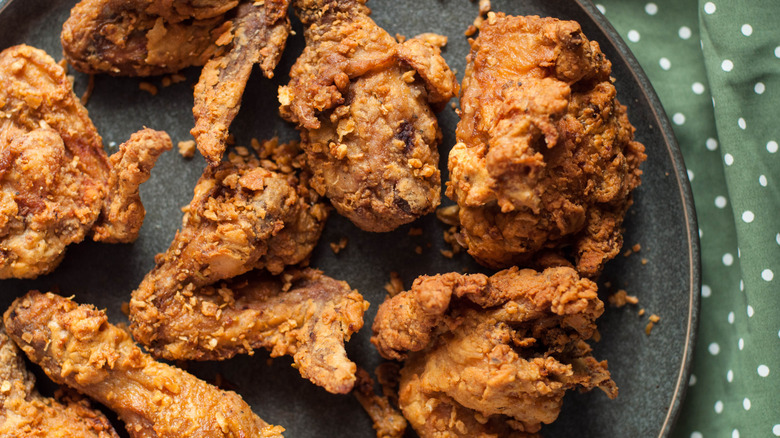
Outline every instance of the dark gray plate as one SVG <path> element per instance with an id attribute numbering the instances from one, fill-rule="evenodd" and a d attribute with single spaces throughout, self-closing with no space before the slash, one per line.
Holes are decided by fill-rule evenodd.
<path id="1" fill-rule="evenodd" d="M 527 1 L 493 0 L 493 10 L 516 14 L 536 14 L 580 21 L 588 38 L 598 41 L 612 63 L 621 102 L 628 106 L 637 139 L 646 145 L 649 158 L 644 165 L 643 181 L 626 221 L 626 246 L 641 243 L 641 253 L 612 261 L 602 279 L 602 299 L 622 287 L 640 298 L 640 306 L 662 318 L 649 337 L 643 332 L 648 317 L 637 317 L 637 307 L 609 308 L 598 324 L 602 339 L 595 346 L 595 357 L 608 360 L 611 372 L 620 389 L 619 399 L 611 401 L 599 391 L 567 396 L 559 421 L 543 429 L 547 437 L 639 437 L 668 436 L 685 392 L 698 317 L 700 280 L 698 231 L 686 170 L 665 114 L 645 75 L 617 33 L 588 1 L 548 0 Z M 55 289 L 107 310 L 113 322 L 127 321 L 119 309 L 154 263 L 154 255 L 166 249 L 180 224 L 180 208 L 191 200 L 192 189 L 206 162 L 199 156 L 187 161 L 173 151 L 163 155 L 149 182 L 141 188 L 148 214 L 139 239 L 134 244 L 112 245 L 87 242 L 70 247 L 63 263 L 53 274 L 31 281 L 0 281 L 0 309 L 31 288 Z M 385 294 L 383 287 L 393 270 L 399 272 L 407 288 L 416 276 L 456 270 L 484 271 L 464 253 L 449 261 L 438 250 L 448 248 L 441 237 L 445 226 L 429 215 L 410 226 L 423 228 L 424 236 L 408 236 L 409 225 L 387 235 L 364 233 L 334 213 L 310 264 L 356 288 L 373 304 L 365 316 L 366 326 L 348 343 L 349 356 L 371 371 L 380 361 L 369 340 L 371 322 Z M 338 436 L 373 437 L 370 421 L 353 397 L 332 395 L 300 378 L 288 357 L 271 361 L 263 350 L 250 357 L 240 357 L 220 363 L 191 363 L 189 370 L 209 380 L 219 371 L 267 422 L 285 426 L 290 437 Z M 186 82 L 163 88 L 155 98 L 137 88 L 140 80 L 97 76 L 93 95 L 87 106 L 109 152 L 143 126 L 167 130 L 174 141 L 190 139 L 192 88 L 200 70 L 188 69 Z M 465 0 L 372 0 L 373 18 L 392 34 L 442 33 L 450 38 L 444 56 L 462 78 L 468 45 L 463 32 L 477 14 L 476 4 Z M 304 45 L 299 23 L 272 82 L 255 72 L 245 94 L 243 107 L 232 128 L 239 144 L 248 144 L 252 136 L 261 139 L 278 135 L 283 141 L 296 138 L 297 133 L 277 116 L 276 91 Z M 59 30 L 75 0 L 27 0 L 12 2 L 0 16 L 0 49 L 21 43 L 37 46 L 60 58 Z M 449 107 L 439 115 L 444 136 L 441 164 L 446 179 L 446 153 L 454 143 L 455 112 Z M 349 237 L 349 245 L 337 256 L 327 246 L 344 236 Z M 76 93 L 84 91 L 86 77 L 76 74 Z M 418 244 L 424 248 L 422 256 L 413 251 Z"/>

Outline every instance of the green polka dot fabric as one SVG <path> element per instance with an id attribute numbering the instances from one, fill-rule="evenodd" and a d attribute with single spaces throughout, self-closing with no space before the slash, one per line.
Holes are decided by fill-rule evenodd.
<path id="1" fill-rule="evenodd" d="M 702 300 L 698 342 L 686 399 L 673 438 L 745 437 L 780 437 L 780 246 L 780 120 L 780 24 L 780 0 L 733 1 L 658 0 L 654 2 L 630 0 L 601 0 L 596 4 L 628 44 L 649 77 L 670 118 L 687 165 L 699 221 L 702 256 Z"/>

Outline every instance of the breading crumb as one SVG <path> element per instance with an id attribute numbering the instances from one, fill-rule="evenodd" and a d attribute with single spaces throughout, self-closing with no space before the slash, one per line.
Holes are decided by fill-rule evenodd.
<path id="1" fill-rule="evenodd" d="M 601 336 L 599 331 L 596 329 L 593 334 L 591 338 L 592 341 L 594 342 L 598 342 L 601 340 Z"/>
<path id="2" fill-rule="evenodd" d="M 638 244 L 633 245 L 631 249 L 635 252 L 635 253 L 640 251 L 641 249 L 641 245 L 637 243 Z"/>
<path id="3" fill-rule="evenodd" d="M 139 89 L 147 92 L 153 96 L 157 96 L 158 90 L 156 86 L 148 82 L 139 82 Z"/>
<path id="4" fill-rule="evenodd" d="M 648 259 L 644 258 L 641 259 L 641 264 L 644 265 L 646 265 L 648 263 Z"/>
<path id="5" fill-rule="evenodd" d="M 441 254 L 445 257 L 450 259 L 454 257 L 453 251 L 449 250 L 440 250 Z"/>
<path id="6" fill-rule="evenodd" d="M 185 76 L 181 74 L 172 74 L 170 77 L 171 80 L 173 84 L 183 82 L 185 79 L 186 81 L 186 76 Z"/>
<path id="7" fill-rule="evenodd" d="M 459 215 L 459 207 L 456 205 L 449 205 L 451 206 L 441 207 L 436 210 L 436 215 L 439 220 L 444 223 L 448 225 L 454 226 L 459 224 L 458 213 Z"/>
<path id="8" fill-rule="evenodd" d="M 654 323 L 658 323 L 660 321 L 660 317 L 658 315 L 654 314 L 652 314 L 649 318 L 650 321 Z"/>
<path id="9" fill-rule="evenodd" d="M 643 308 L 639 310 L 638 313 L 639 316 L 643 316 L 645 313 L 645 309 Z"/>
<path id="10" fill-rule="evenodd" d="M 419 236 L 423 234 L 423 229 L 421 228 L 413 227 L 409 229 L 408 234 L 410 236 Z"/>
<path id="11" fill-rule="evenodd" d="M 638 303 L 638 298 L 635 296 L 628 295 L 626 291 L 622 289 L 615 293 L 609 296 L 608 300 L 611 305 L 619 308 L 624 306 L 627 304 L 632 304 L 634 305 Z"/>
<path id="12" fill-rule="evenodd" d="M 177 145 L 178 151 L 181 156 L 185 158 L 191 158 L 194 156 L 196 148 L 196 144 L 194 140 L 188 140 L 186 141 L 179 141 Z"/>
<path id="13" fill-rule="evenodd" d="M 416 246 L 414 250 L 417 255 L 422 254 L 423 250 L 423 249 L 420 245 Z"/>
<path id="14" fill-rule="evenodd" d="M 172 83 L 170 76 L 166 76 L 161 79 L 161 84 L 163 87 L 167 87 L 171 85 Z"/>
<path id="15" fill-rule="evenodd" d="M 93 75 L 89 75 L 89 78 L 86 90 L 80 99 L 82 105 L 87 105 L 88 102 L 94 90 L 95 82 L 95 76 Z"/>
<path id="16" fill-rule="evenodd" d="M 348 241 L 347 237 L 341 237 L 338 242 L 332 242 L 331 241 L 330 246 L 334 254 L 339 254 L 339 252 L 345 248 L 348 242 Z"/>
<path id="17" fill-rule="evenodd" d="M 398 273 L 393 270 L 390 274 L 390 281 L 385 284 L 384 288 L 388 293 L 391 298 L 404 290 L 403 283 Z"/>
<path id="18" fill-rule="evenodd" d="M 456 226 L 453 226 L 443 232 L 443 240 L 451 246 L 451 254 L 455 255 L 460 253 L 464 249 L 458 241 L 457 239 L 458 233 Z"/>
<path id="19" fill-rule="evenodd" d="M 124 302 L 124 300 L 121 304 L 121 311 L 125 316 L 129 315 L 130 311 L 129 306 L 129 302 Z"/>

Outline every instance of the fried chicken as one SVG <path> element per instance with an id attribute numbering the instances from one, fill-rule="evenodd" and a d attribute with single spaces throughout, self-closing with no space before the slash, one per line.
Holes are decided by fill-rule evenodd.
<path id="1" fill-rule="evenodd" d="M 43 51 L 24 45 L 9 48 L 0 53 L 0 172 L 0 278 L 31 278 L 50 272 L 61 262 L 67 244 L 81 242 L 97 223 L 93 239 L 114 242 L 127 242 L 135 240 L 145 212 L 138 197 L 138 185 L 146 180 L 159 154 L 173 146 L 166 133 L 146 129 L 133 135 L 110 160 L 102 148 L 102 141 L 84 108 L 74 94 L 63 69 Z"/>
<path id="2" fill-rule="evenodd" d="M 191 131 L 197 142 L 198 149 L 213 167 L 218 165 L 225 150 L 229 127 L 239 110 L 244 90 L 254 64 L 259 63 L 266 77 L 272 78 L 274 69 L 282 54 L 290 28 L 287 12 L 290 0 L 267 0 L 257 3 L 251 2 L 242 4 L 238 7 L 235 22 L 231 49 L 224 55 L 212 59 L 206 63 L 194 91 L 195 101 L 193 112 L 195 119 L 195 126 Z"/>
<path id="3" fill-rule="evenodd" d="M 16 342 L 32 361 L 40 365 L 50 378 L 86 394 L 115 411 L 124 422 L 131 437 L 205 437 L 279 437 L 284 428 L 269 425 L 257 416 L 237 393 L 221 390 L 177 368 L 155 361 L 134 344 L 127 332 L 109 323 L 105 314 L 91 306 L 77 304 L 70 300 L 50 293 L 44 294 L 34 291 L 14 301 L 3 317 L 10 337 Z"/>
<path id="4" fill-rule="evenodd" d="M 86 438 L 118 438 L 117 434 L 105 416 L 99 411 L 92 408 L 86 399 L 74 397 L 58 400 L 41 396 L 35 389 L 35 377 L 28 372 L 18 349 L 6 334 L 4 327 L 0 323 L 0 437 L 33 438 L 64 438 L 76 436 Z"/>
<path id="5" fill-rule="evenodd" d="M 378 438 L 399 438 L 403 437 L 407 426 L 407 422 L 401 413 L 391 403 L 390 397 L 386 394 L 382 396 L 378 395 L 374 390 L 375 383 L 366 371 L 362 369 L 358 369 L 357 376 L 358 380 L 353 393 L 358 401 L 371 419 Z"/>
<path id="6" fill-rule="evenodd" d="M 258 272 L 235 278 L 254 269 L 265 269 L 274 274 L 281 274 L 285 267 L 305 262 L 319 239 L 328 211 L 316 193 L 308 189 L 307 174 L 303 172 L 299 181 L 292 166 L 300 166 L 304 156 L 282 150 L 276 158 L 277 166 L 270 160 L 253 161 L 226 163 L 207 168 L 195 189 L 194 199 L 186 209 L 182 228 L 165 254 L 158 256 L 157 264 L 134 293 L 130 305 L 131 328 L 135 337 L 156 355 L 168 359 L 224 359 L 240 353 L 251 353 L 254 348 L 268 348 L 273 356 L 291 354 L 302 376 L 332 392 L 347 393 L 355 383 L 355 364 L 346 357 L 344 342 L 363 325 L 362 315 L 369 304 L 345 283 L 334 280 L 315 270 L 287 271 L 277 278 Z"/>
<path id="7" fill-rule="evenodd" d="M 203 65 L 211 58 L 222 53 L 230 40 L 232 22 L 224 15 L 238 5 L 238 1 L 142 0 L 82 0 L 72 10 L 70 16 L 63 26 L 61 40 L 66 59 L 79 71 L 90 74 L 103 73 L 119 76 L 147 76 L 176 72 L 186 67 Z"/>
<path id="8" fill-rule="evenodd" d="M 458 203 L 461 229 L 459 241 L 480 264 L 496 269 L 517 265 L 540 265 L 538 258 L 553 260 L 555 264 L 566 264 L 561 258 L 572 261 L 581 275 L 596 278 L 606 262 L 619 253 L 622 243 L 622 224 L 624 215 L 631 202 L 631 191 L 641 183 L 639 166 L 646 158 L 643 145 L 633 140 L 634 129 L 626 116 L 626 108 L 619 103 L 610 77 L 611 65 L 595 42 L 588 41 L 577 22 L 535 17 L 515 17 L 492 13 L 482 25 L 479 37 L 472 42 L 461 93 L 461 118 L 457 130 L 457 143 L 450 153 L 447 195 Z"/>
<path id="9" fill-rule="evenodd" d="M 599 387 L 611 398 L 617 397 L 617 387 L 610 377 L 606 362 L 598 362 L 590 355 L 591 349 L 584 341 L 592 336 L 596 329 L 595 321 L 604 311 L 603 303 L 598 299 L 595 282 L 579 277 L 571 267 L 549 268 L 542 273 L 513 267 L 489 277 L 481 274 L 465 275 L 455 273 L 418 277 L 410 291 L 403 292 L 381 304 L 373 325 L 374 335 L 371 340 L 384 358 L 406 359 L 400 380 L 399 403 L 404 415 L 421 437 L 448 436 L 530 436 L 557 418 L 565 391 L 575 388 L 584 391 Z"/>
<path id="10" fill-rule="evenodd" d="M 457 91 L 458 85 L 454 75 L 440 55 L 440 48 L 427 42 L 441 40 L 422 36 L 400 44 L 370 19 L 363 0 L 295 0 L 294 5 L 305 27 L 306 48 L 290 71 L 290 84 L 279 89 L 280 113 L 286 119 L 297 124 L 313 175 L 312 185 L 320 194 L 328 197 L 339 212 L 364 230 L 379 232 L 392 230 L 434 210 L 440 201 L 440 177 L 437 146 L 442 136 L 431 105 L 442 107 Z"/>

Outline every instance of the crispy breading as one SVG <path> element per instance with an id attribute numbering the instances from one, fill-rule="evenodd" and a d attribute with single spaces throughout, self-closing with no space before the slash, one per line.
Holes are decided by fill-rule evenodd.
<path id="1" fill-rule="evenodd" d="M 62 29 L 61 40 L 66 59 L 79 71 L 86 73 L 106 73 L 118 76 L 146 76 L 177 72 L 185 67 L 203 65 L 211 58 L 223 52 L 229 39 L 232 22 L 224 15 L 239 4 L 237 0 L 227 1 L 194 2 L 187 0 L 82 0 L 72 10 Z"/>
<path id="2" fill-rule="evenodd" d="M 0 55 L 0 173 L 0 278 L 31 278 L 50 272 L 60 263 L 67 245 L 82 241 L 98 220 L 106 228 L 96 235 L 96 239 L 125 242 L 134 239 L 143 218 L 143 210 L 137 195 L 137 186 L 146 178 L 159 153 L 170 148 L 170 141 L 166 133 L 145 130 L 135 136 L 146 141 L 129 141 L 110 162 L 102 147 L 102 141 L 83 106 L 75 95 L 63 69 L 46 53 L 33 47 L 21 45 L 4 50 Z M 111 209 L 118 206 L 133 206 L 129 215 Z"/>
<path id="3" fill-rule="evenodd" d="M 191 131 L 197 142 L 198 149 L 212 166 L 216 166 L 220 161 L 225 150 L 229 127 L 239 110 L 246 83 L 255 64 L 259 64 L 266 77 L 272 78 L 274 69 L 281 57 L 290 29 L 290 24 L 287 15 L 289 0 L 266 0 L 262 2 L 250 2 L 239 5 L 234 23 L 232 46 L 224 55 L 213 58 L 206 63 L 194 91 L 195 104 L 193 110 L 196 125 Z"/>
<path id="4" fill-rule="evenodd" d="M 279 437 L 284 428 L 269 425 L 257 416 L 238 394 L 231 391 L 223 391 L 177 368 L 156 361 L 135 345 L 127 332 L 109 323 L 105 313 L 87 305 L 79 305 L 71 300 L 54 294 L 33 291 L 17 299 L 5 313 L 4 320 L 9 335 L 34 363 L 38 364 L 51 379 L 86 394 L 116 412 L 125 423 L 131 437 L 246 437 L 250 436 Z"/>
<path id="5" fill-rule="evenodd" d="M 433 211 L 440 202 L 440 177 L 437 146 L 442 136 L 431 105 L 441 107 L 458 91 L 457 81 L 436 47 L 421 38 L 413 38 L 400 44 L 367 16 L 368 10 L 361 0 L 299 0 L 293 3 L 305 27 L 306 48 L 290 71 L 290 84 L 279 88 L 280 114 L 288 120 L 297 123 L 313 174 L 312 186 L 321 194 L 328 197 L 339 212 L 366 231 L 388 231 Z"/>
<path id="6" fill-rule="evenodd" d="M 64 397 L 59 400 L 41 396 L 35 389 L 35 377 L 26 368 L 19 350 L 6 334 L 4 326 L 0 323 L 0 436 L 22 438 L 64 438 L 77 436 L 83 438 L 118 438 L 117 434 L 106 417 L 98 410 L 92 408 L 87 400 L 78 396 Z"/>
<path id="7" fill-rule="evenodd" d="M 640 184 L 639 164 L 645 160 L 644 146 L 633 140 L 634 129 L 627 117 L 625 107 L 619 103 L 610 77 L 611 65 L 595 42 L 588 41 L 577 22 L 535 17 L 516 17 L 490 13 L 472 46 L 462 86 L 461 117 L 457 130 L 457 143 L 449 153 L 450 180 L 447 184 L 447 195 L 458 203 L 462 243 L 480 264 L 497 269 L 519 264 L 537 266 L 536 259 L 545 252 L 561 253 L 573 262 L 580 274 L 593 278 L 598 276 L 606 262 L 621 250 L 623 217 L 631 202 L 631 191 Z"/>
<path id="8" fill-rule="evenodd" d="M 305 263 L 320 237 L 328 209 L 316 193 L 308 188 L 306 171 L 298 175 L 295 168 L 303 158 L 292 145 L 275 146 L 267 142 L 266 146 L 282 152 L 269 159 L 244 158 L 238 155 L 216 167 L 208 167 L 195 188 L 195 196 L 185 211 L 183 225 L 166 253 L 158 256 L 157 265 L 144 279 L 130 302 L 131 329 L 137 340 L 150 348 L 153 354 L 169 359 L 224 359 L 240 353 L 251 353 L 253 348 L 268 348 L 273 356 L 291 354 L 302 376 L 332 392 L 347 393 L 354 386 L 356 365 L 346 357 L 344 342 L 363 325 L 362 315 L 369 304 L 345 283 L 334 280 L 315 270 L 283 272 L 287 266 Z M 276 278 L 257 272 L 234 278 L 257 268 L 281 275 Z"/>
<path id="9" fill-rule="evenodd" d="M 411 289 L 388 300 L 380 306 L 373 326 L 374 334 L 371 340 L 384 358 L 406 359 L 400 380 L 399 403 L 404 415 L 420 436 L 478 436 L 482 434 L 505 436 L 533 436 L 541 426 L 557 419 L 565 392 L 570 389 L 588 390 L 599 387 L 611 398 L 617 397 L 617 387 L 610 377 L 606 362 L 597 362 L 590 354 L 591 349 L 584 341 L 594 335 L 596 319 L 603 313 L 604 305 L 598 298 L 595 283 L 578 275 L 569 267 L 549 268 L 542 273 L 513 267 L 489 277 L 482 274 L 464 275 L 453 273 L 418 278 Z"/>
<path id="10" fill-rule="evenodd" d="M 381 396 L 376 393 L 374 389 L 374 381 L 364 369 L 360 368 L 357 372 L 358 381 L 353 394 L 371 419 L 378 438 L 399 438 L 403 437 L 407 426 L 406 420 L 396 407 L 392 405 L 387 395 Z"/>

